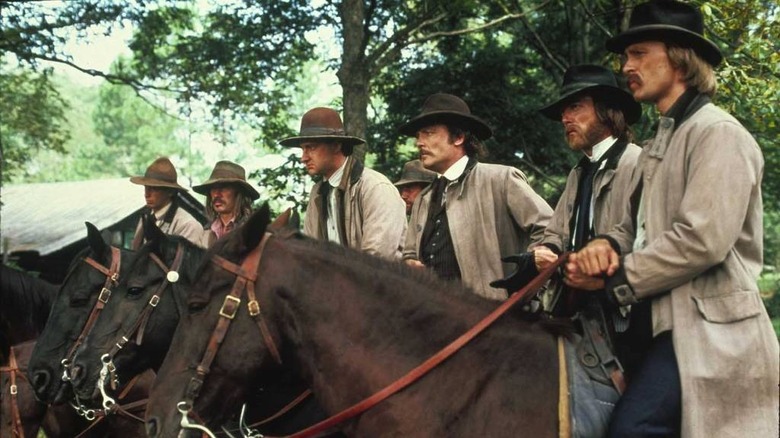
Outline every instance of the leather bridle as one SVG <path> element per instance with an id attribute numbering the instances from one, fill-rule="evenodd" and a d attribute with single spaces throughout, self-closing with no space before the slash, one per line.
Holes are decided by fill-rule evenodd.
<path id="1" fill-rule="evenodd" d="M 8 366 L 0 367 L 0 372 L 9 374 L 9 392 L 11 409 L 12 423 L 12 433 L 20 438 L 24 438 L 24 431 L 17 399 L 18 389 L 16 382 L 17 372 L 19 377 L 26 380 L 24 374 L 20 372 L 16 358 L 14 346 L 11 346 L 9 350 L 9 362 Z"/>
<path id="2" fill-rule="evenodd" d="M 182 415 L 182 426 L 188 428 L 201 428 L 188 423 L 187 414 L 193 410 L 194 402 L 198 395 L 206 376 L 210 371 L 210 367 L 227 333 L 228 328 L 236 315 L 244 292 L 247 294 L 247 306 L 249 315 L 255 320 L 259 327 L 266 345 L 275 361 L 280 364 L 282 363 L 278 348 L 261 313 L 261 308 L 255 296 L 255 285 L 257 278 L 257 274 L 263 251 L 270 237 L 270 233 L 265 233 L 259 245 L 252 250 L 240 265 L 231 262 L 218 255 L 212 256 L 211 262 L 217 266 L 236 275 L 236 279 L 230 292 L 225 298 L 219 312 L 219 319 L 212 333 L 203 356 L 187 386 L 184 400 L 177 405 Z"/>
<path id="3" fill-rule="evenodd" d="M 179 243 L 170 269 L 156 254 L 150 252 L 148 257 L 161 269 L 165 276 L 144 307 L 139 313 L 134 322 L 118 339 L 107 353 L 101 356 L 102 367 L 97 385 L 101 392 L 103 399 L 103 407 L 110 410 L 116 401 L 105 393 L 105 385 L 107 378 L 112 390 L 117 390 L 118 380 L 113 359 L 118 352 L 126 345 L 134 334 L 136 346 L 142 344 L 146 326 L 153 311 L 158 304 L 168 287 L 179 280 L 179 271 L 183 258 L 183 245 Z"/>

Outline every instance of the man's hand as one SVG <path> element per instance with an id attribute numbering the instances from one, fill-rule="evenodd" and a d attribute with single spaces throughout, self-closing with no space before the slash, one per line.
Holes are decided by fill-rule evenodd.
<path id="1" fill-rule="evenodd" d="M 604 279 L 601 277 L 594 277 L 585 275 L 579 269 L 576 263 L 572 262 L 571 256 L 569 260 L 566 264 L 564 283 L 572 288 L 590 291 L 604 289 L 605 285 Z"/>
<path id="2" fill-rule="evenodd" d="M 595 239 L 589 243 L 579 251 L 571 255 L 569 259 L 569 264 L 575 264 L 578 268 L 577 273 L 587 276 L 595 277 L 599 277 L 603 274 L 610 276 L 614 274 L 620 265 L 619 255 L 612 247 L 607 239 Z"/>
<path id="3" fill-rule="evenodd" d="M 425 265 L 421 262 L 419 260 L 413 259 L 407 259 L 403 262 L 408 266 L 414 268 L 420 269 L 424 269 Z"/>
<path id="4" fill-rule="evenodd" d="M 537 271 L 541 272 L 553 263 L 557 261 L 558 257 L 555 253 L 546 246 L 541 245 L 533 248 L 532 250 L 534 257 L 534 261 Z"/>

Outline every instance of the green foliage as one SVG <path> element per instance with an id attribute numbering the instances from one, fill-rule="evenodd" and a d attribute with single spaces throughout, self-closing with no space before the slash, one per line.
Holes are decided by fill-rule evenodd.
<path id="1" fill-rule="evenodd" d="M 68 106 L 52 83 L 50 69 L 35 73 L 19 69 L 9 69 L 4 61 L 0 61 L 3 67 L 0 73 L 0 88 L 2 95 L 0 99 L 0 139 L 2 162 L 2 182 L 9 181 L 14 178 L 22 177 L 26 174 L 25 165 L 37 152 L 48 150 L 62 152 L 70 134 L 66 125 L 65 112 Z"/>

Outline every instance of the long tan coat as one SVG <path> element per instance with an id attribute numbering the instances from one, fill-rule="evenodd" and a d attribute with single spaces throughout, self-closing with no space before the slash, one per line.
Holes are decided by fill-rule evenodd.
<path id="1" fill-rule="evenodd" d="M 552 212 L 550 206 L 528 185 L 525 175 L 517 169 L 508 166 L 480 163 L 476 163 L 467 173 L 461 182 L 450 184 L 447 190 L 446 212 L 456 257 L 461 271 L 462 281 L 479 295 L 496 300 L 507 299 L 507 290 L 489 287 L 490 282 L 504 277 L 514 269 L 514 265 L 501 263 L 501 258 L 527 250 L 528 245 L 541 239 Z M 420 193 L 413 206 L 407 232 L 403 258 L 419 260 L 420 242 L 427 218 L 432 193 L 430 185 Z"/>
<path id="2" fill-rule="evenodd" d="M 595 200 L 592 213 L 594 235 L 605 234 L 622 220 L 624 210 L 623 206 L 628 203 L 633 189 L 631 185 L 632 177 L 641 148 L 630 142 L 619 156 L 607 159 L 594 177 L 593 190 Z M 572 238 L 570 227 L 571 219 L 576 213 L 576 200 L 582 168 L 577 166 L 571 170 L 567 180 L 566 185 L 544 234 L 544 239 L 539 243 L 554 245 L 560 252 L 569 250 Z M 619 142 L 611 147 L 615 148 L 620 147 Z"/>
<path id="3" fill-rule="evenodd" d="M 756 142 L 738 121 L 716 106 L 707 103 L 673 132 L 673 119 L 661 118 L 657 134 L 640 156 L 637 175 L 643 179 L 643 199 L 646 215 L 646 246 L 625 256 L 623 263 L 628 281 L 633 290 L 617 296 L 622 303 L 629 303 L 635 299 L 651 299 L 654 334 L 671 328 L 682 383 L 683 437 L 778 437 L 778 389 L 780 370 L 778 342 L 758 292 L 756 279 L 762 268 L 762 214 L 761 181 L 763 170 L 763 158 Z M 632 247 L 633 227 L 627 210 L 623 222 L 611 235 L 626 250 Z"/>
<path id="4" fill-rule="evenodd" d="M 358 161 L 348 157 L 341 184 L 338 188 L 339 203 L 343 206 L 343 222 L 340 226 L 341 239 L 348 247 L 387 259 L 395 260 L 400 259 L 404 236 L 407 224 L 406 219 L 406 207 L 395 186 L 383 175 L 371 169 L 365 167 Z M 327 240 L 326 225 L 320 222 L 320 212 L 322 208 L 322 200 L 319 194 L 320 181 L 313 187 L 307 209 L 304 225 L 304 234 L 322 240 Z"/>

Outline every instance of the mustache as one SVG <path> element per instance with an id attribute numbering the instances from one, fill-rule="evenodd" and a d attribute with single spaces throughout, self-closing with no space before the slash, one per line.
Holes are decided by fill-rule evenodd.
<path id="1" fill-rule="evenodd" d="M 641 78 L 637 75 L 633 74 L 629 75 L 626 78 L 627 83 L 634 82 L 640 85 L 642 84 Z"/>

